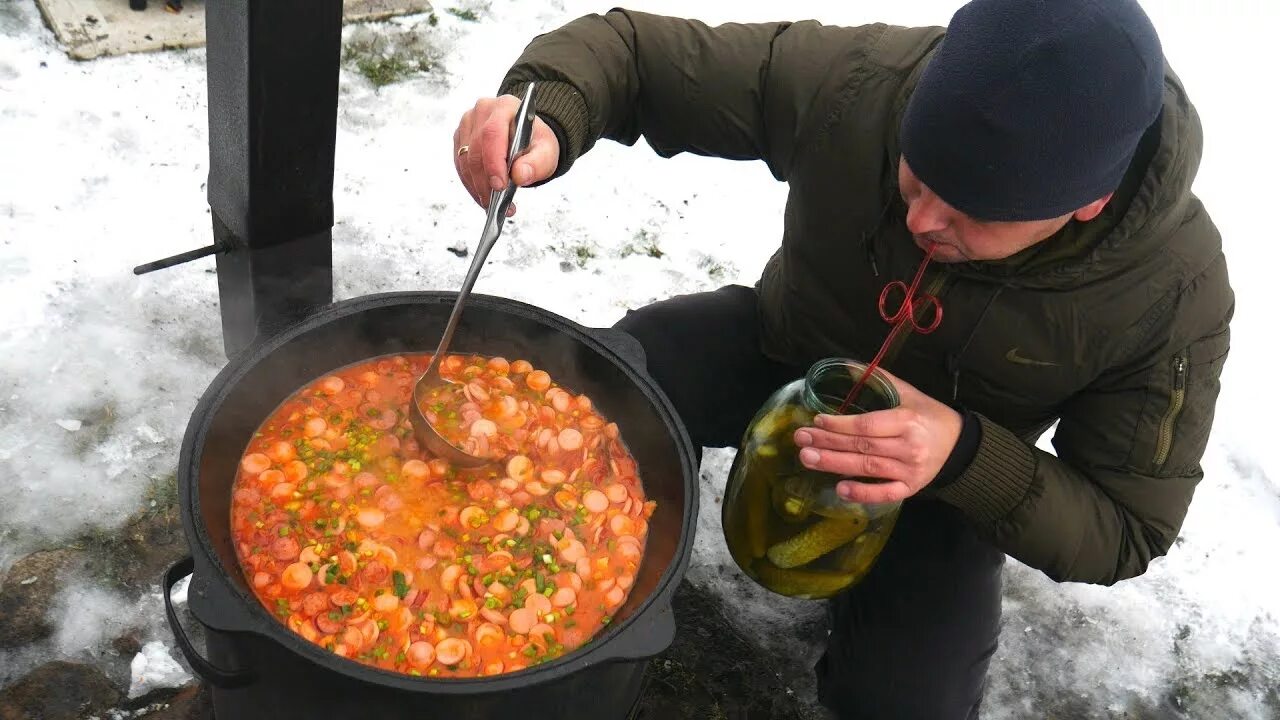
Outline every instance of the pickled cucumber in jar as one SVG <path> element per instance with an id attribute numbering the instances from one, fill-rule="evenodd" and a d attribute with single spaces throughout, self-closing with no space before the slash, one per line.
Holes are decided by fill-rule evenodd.
<path id="1" fill-rule="evenodd" d="M 805 598 L 828 598 L 859 582 L 873 566 L 895 523 L 900 507 L 898 503 L 867 505 L 845 501 L 836 495 L 835 486 L 843 477 L 812 470 L 801 465 L 793 436 L 796 430 L 809 425 L 818 413 L 835 414 L 866 366 L 851 360 L 832 359 L 815 363 L 805 377 L 780 387 L 758 411 L 746 431 L 730 470 L 722 510 L 722 524 L 729 552 L 744 573 L 766 588 L 783 595 Z M 852 413 L 896 407 L 898 395 L 885 376 L 876 372 L 870 377 Z"/>

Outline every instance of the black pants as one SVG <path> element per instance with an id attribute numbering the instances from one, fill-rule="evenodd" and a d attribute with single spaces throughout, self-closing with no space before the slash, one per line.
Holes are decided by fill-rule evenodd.
<path id="1" fill-rule="evenodd" d="M 955 508 L 936 502 L 910 498 L 877 564 L 859 585 L 828 603 L 831 631 L 825 653 L 815 668 L 821 702 L 842 718 L 888 720 L 964 720 L 977 717 L 988 666 L 998 643 L 1003 553 L 978 539 Z M 731 286 L 712 292 L 677 297 L 629 313 L 616 326 L 636 337 L 646 350 L 648 370 L 674 404 L 697 447 L 736 447 L 753 414 L 777 387 L 803 375 L 807 368 L 783 366 L 765 357 L 758 348 L 757 293 L 748 287 Z"/>

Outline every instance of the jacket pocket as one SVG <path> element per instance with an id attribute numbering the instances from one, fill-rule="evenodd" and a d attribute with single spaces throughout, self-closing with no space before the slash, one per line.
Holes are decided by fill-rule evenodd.
<path id="1" fill-rule="evenodd" d="M 1159 420 L 1155 427 L 1154 447 L 1150 459 L 1152 473 L 1163 475 L 1187 475 L 1199 472 L 1201 459 L 1209 440 L 1220 388 L 1220 380 L 1230 348 L 1229 329 L 1219 333 L 1197 340 L 1174 354 L 1166 371 L 1165 391 L 1160 394 L 1162 408 Z"/>
<path id="2" fill-rule="evenodd" d="M 1200 461 L 1209 441 L 1220 388 L 1220 377 L 1226 362 L 1230 344 L 1229 329 L 1225 328 L 1184 345 L 1176 345 L 1147 367 L 1141 381 L 1142 401 L 1133 415 L 1115 418 L 1132 428 L 1125 458 L 1118 466 L 1143 475 L 1168 477 L 1193 475 L 1200 471 Z M 1112 412 L 1124 413 L 1123 407 L 1117 406 Z"/>
<path id="3" fill-rule="evenodd" d="M 1188 363 L 1188 352 L 1184 350 L 1175 355 L 1172 362 L 1172 381 L 1167 406 L 1159 423 L 1158 427 L 1155 454 L 1152 463 L 1154 470 L 1162 469 L 1167 460 L 1173 443 L 1175 425 L 1182 410 L 1186 397 L 1186 379 Z"/>

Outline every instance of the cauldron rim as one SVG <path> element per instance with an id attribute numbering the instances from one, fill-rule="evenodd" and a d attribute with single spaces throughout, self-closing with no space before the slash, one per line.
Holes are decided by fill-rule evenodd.
<path id="1" fill-rule="evenodd" d="M 264 340 L 257 341 L 235 356 L 214 378 L 195 406 L 181 446 L 178 475 L 182 523 L 196 562 L 189 596 L 196 619 L 215 628 L 219 622 L 199 617 L 197 596 L 209 595 L 206 611 L 220 601 L 240 604 L 238 608 L 222 607 L 240 626 L 217 628 L 226 632 L 252 634 L 280 644 L 301 657 L 354 680 L 412 692 L 443 694 L 491 693 L 543 684 L 598 664 L 647 658 L 664 650 L 673 630 L 671 599 L 687 571 L 692 552 L 699 501 L 696 458 L 690 437 L 671 403 L 645 369 L 643 359 L 629 359 L 626 352 L 601 338 L 620 332 L 605 328 L 589 328 L 548 310 L 515 299 L 472 293 L 467 304 L 536 321 L 568 336 L 609 360 L 650 400 L 663 423 L 671 432 L 681 464 L 684 507 L 675 553 L 650 592 L 626 619 L 609 625 L 580 648 L 557 659 L 508 673 L 492 676 L 464 678 L 413 676 L 370 666 L 332 654 L 296 635 L 229 581 L 202 518 L 197 480 L 207 431 L 227 397 L 257 363 L 309 331 L 346 317 L 394 305 L 430 305 L 452 303 L 457 293 L 448 291 L 398 291 L 358 296 L 332 303 Z M 624 653 L 629 643 L 641 649 Z M 630 341 L 642 355 L 637 342 Z"/>

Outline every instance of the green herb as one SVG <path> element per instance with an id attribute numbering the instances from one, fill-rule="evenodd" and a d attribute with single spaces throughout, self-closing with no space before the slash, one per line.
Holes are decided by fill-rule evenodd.
<path id="1" fill-rule="evenodd" d="M 403 572 L 396 570 L 393 573 L 393 580 L 395 587 L 394 592 L 402 601 L 409 591 Z"/>

